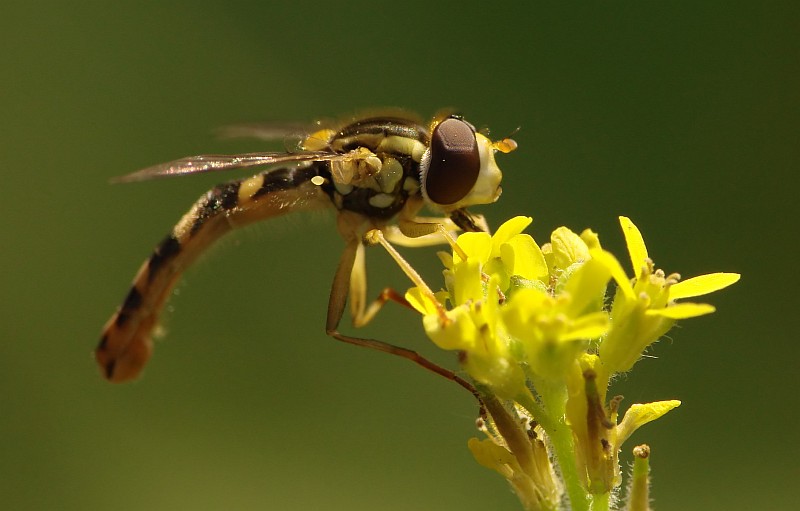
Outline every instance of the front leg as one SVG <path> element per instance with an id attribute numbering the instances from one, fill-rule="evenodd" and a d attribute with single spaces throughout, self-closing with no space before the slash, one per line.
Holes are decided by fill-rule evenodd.
<path id="1" fill-rule="evenodd" d="M 375 315 L 385 301 L 396 297 L 407 305 L 402 296 L 391 290 L 384 290 L 385 298 L 376 300 L 370 307 L 366 307 L 366 274 L 363 253 L 364 248 L 361 237 L 357 235 L 362 223 L 359 218 L 347 216 L 346 212 L 342 213 L 339 220 L 340 231 L 345 239 L 346 245 L 335 274 L 330 295 L 326 324 L 326 334 L 339 341 L 380 351 L 402 357 L 419 365 L 456 383 L 468 391 L 481 403 L 480 397 L 473 385 L 452 371 L 432 362 L 414 351 L 374 339 L 360 338 L 342 334 L 337 330 L 343 316 L 348 294 L 350 297 L 354 320 L 357 325 L 366 323 Z"/>
<path id="2" fill-rule="evenodd" d="M 443 230 L 450 232 L 460 230 L 467 232 L 489 232 L 488 224 L 482 215 L 472 215 L 465 209 L 461 208 L 450 212 L 448 217 L 423 217 L 417 216 L 423 205 L 421 198 L 407 200 L 408 201 L 398 217 L 397 229 L 389 228 L 382 229 L 391 242 L 405 246 L 413 247 L 447 243 L 446 238 L 440 234 Z"/>

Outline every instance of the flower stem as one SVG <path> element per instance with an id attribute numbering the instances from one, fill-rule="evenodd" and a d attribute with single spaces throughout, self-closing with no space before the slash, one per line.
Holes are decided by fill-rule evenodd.
<path id="1" fill-rule="evenodd" d="M 596 494 L 591 496 L 592 500 L 591 511 L 608 511 L 609 509 L 610 500 L 611 492 L 606 492 L 601 494 Z"/>
<path id="2" fill-rule="evenodd" d="M 631 486 L 629 492 L 627 509 L 631 511 L 649 511 L 649 461 L 650 449 L 648 445 L 644 444 L 634 448 L 634 462 Z"/>
<path id="3" fill-rule="evenodd" d="M 576 453 L 573 434 L 566 422 L 566 404 L 568 396 L 566 384 L 537 378 L 534 383 L 551 420 L 541 424 L 550 440 L 571 505 L 572 511 L 589 511 L 591 504 L 578 473 L 576 461 Z"/>

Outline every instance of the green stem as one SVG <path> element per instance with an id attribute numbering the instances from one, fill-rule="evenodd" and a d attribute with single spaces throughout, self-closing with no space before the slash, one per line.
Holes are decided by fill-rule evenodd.
<path id="1" fill-rule="evenodd" d="M 632 482 L 630 488 L 628 498 L 628 509 L 632 511 L 649 511 L 649 460 L 650 450 L 648 446 L 644 444 L 634 448 L 634 461 Z"/>
<path id="2" fill-rule="evenodd" d="M 610 492 L 605 492 L 605 493 L 593 495 L 591 496 L 592 500 L 592 504 L 591 507 L 592 511 L 608 511 L 610 503 Z"/>
<path id="3" fill-rule="evenodd" d="M 591 504 L 578 473 L 574 440 L 572 432 L 566 422 L 566 404 L 568 396 L 566 384 L 562 382 L 553 382 L 537 378 L 534 384 L 541 397 L 549 419 L 546 423 L 541 423 L 550 440 L 573 511 L 589 511 Z"/>

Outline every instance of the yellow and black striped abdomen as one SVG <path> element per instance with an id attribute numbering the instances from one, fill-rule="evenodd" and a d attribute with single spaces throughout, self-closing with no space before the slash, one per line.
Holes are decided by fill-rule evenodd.
<path id="1" fill-rule="evenodd" d="M 327 162 L 313 162 L 296 168 L 279 169 L 263 172 L 252 177 L 223 184 L 214 188 L 198 200 L 157 247 L 138 272 L 122 305 L 104 326 L 101 340 L 95 352 L 96 359 L 103 369 L 105 377 L 115 383 L 135 379 L 152 353 L 152 334 L 158 322 L 161 311 L 174 286 L 184 271 L 204 250 L 229 231 L 235 228 L 288 213 L 333 205 L 328 187 L 312 183 L 312 178 L 329 176 Z"/>

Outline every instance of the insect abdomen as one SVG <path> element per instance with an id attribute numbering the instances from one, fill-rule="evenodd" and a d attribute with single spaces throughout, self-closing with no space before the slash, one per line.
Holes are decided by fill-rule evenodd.
<path id="1" fill-rule="evenodd" d="M 319 174 L 319 165 L 312 164 L 297 168 L 278 169 L 217 186 L 201 197 L 181 219 L 140 268 L 124 302 L 105 325 L 95 355 L 105 377 L 114 382 L 123 382 L 137 377 L 152 353 L 152 333 L 156 326 L 162 309 L 174 286 L 185 269 L 209 246 L 232 229 L 287 213 L 331 204 L 326 193 L 310 180 Z"/>

